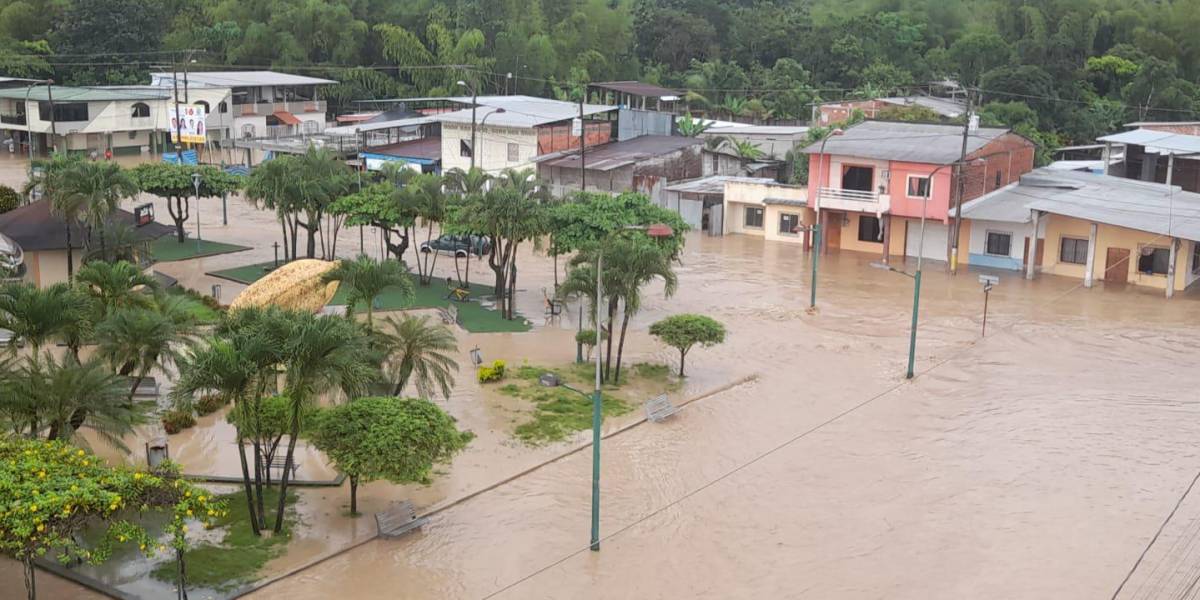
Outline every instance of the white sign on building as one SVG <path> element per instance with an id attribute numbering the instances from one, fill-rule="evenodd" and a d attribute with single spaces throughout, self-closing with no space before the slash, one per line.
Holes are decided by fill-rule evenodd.
<path id="1" fill-rule="evenodd" d="M 206 115 L 203 107 L 195 105 L 177 105 L 172 115 L 170 126 L 171 141 L 178 143 L 182 137 L 182 143 L 205 143 L 207 134 L 205 122 Z"/>

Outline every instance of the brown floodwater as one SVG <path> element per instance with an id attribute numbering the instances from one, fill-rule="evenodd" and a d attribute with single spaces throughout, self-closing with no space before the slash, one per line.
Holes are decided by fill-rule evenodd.
<path id="1" fill-rule="evenodd" d="M 1110 598 L 1200 470 L 1200 411 L 1195 370 L 1200 304 L 1194 291 L 1167 302 L 1160 293 L 1128 287 L 1084 289 L 1074 280 L 1043 276 L 1033 283 L 1007 272 L 991 296 L 987 338 L 979 338 L 983 298 L 974 270 L 951 278 L 938 263 L 927 264 L 917 349 L 917 379 L 904 380 L 913 284 L 906 277 L 868 267 L 876 257 L 846 252 L 822 258 L 817 311 L 809 312 L 809 257 L 797 247 L 740 236 L 713 238 L 692 234 L 682 261 L 678 294 L 668 300 L 653 286 L 636 321 L 627 351 L 633 360 L 675 361 L 674 355 L 644 333 L 653 320 L 678 312 L 704 312 L 727 324 L 727 343 L 689 355 L 686 399 L 752 374 L 758 377 L 689 405 L 672 419 L 627 430 L 603 443 L 601 552 L 587 552 L 591 453 L 574 453 L 457 504 L 460 498 L 560 454 L 588 436 L 533 450 L 511 441 L 507 413 L 483 401 L 466 368 L 461 386 L 442 405 L 480 436 L 429 488 L 370 484 L 361 491 L 364 511 L 379 510 L 395 499 L 412 498 L 420 508 L 443 507 L 423 530 L 397 540 L 374 540 L 262 589 L 255 598 L 729 598 Z M 552 324 L 542 318 L 542 288 L 552 288 L 551 260 L 526 250 L 520 259 L 518 308 L 539 326 L 530 334 L 458 335 L 463 350 L 478 343 L 487 359 L 569 362 L 571 314 Z M 1200 568 L 1200 501 L 1188 496 L 1124 588 L 1120 598 L 1185 597 Z M 191 287 L 208 291 L 207 271 L 269 259 L 277 231 L 273 218 L 231 200 L 231 226 L 204 228 L 215 240 L 256 243 L 257 250 L 159 266 Z M 369 518 L 338 522 L 346 489 L 305 490 L 308 514 L 333 520 L 339 543 L 370 535 Z M 219 427 L 188 439 L 200 455 L 224 437 Z M 297 554 L 312 558 L 338 544 L 313 542 Z M 357 230 L 342 234 L 345 251 L 358 250 Z M 299 563 L 291 556 L 268 569 L 283 573 Z M 487 282 L 487 267 L 472 263 L 472 279 Z M 439 262 L 439 275 L 453 274 L 453 261 Z M 225 302 L 240 287 L 225 281 Z"/>

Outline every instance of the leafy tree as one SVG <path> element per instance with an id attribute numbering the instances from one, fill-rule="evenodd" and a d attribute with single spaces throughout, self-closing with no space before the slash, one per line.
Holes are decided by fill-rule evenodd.
<path id="1" fill-rule="evenodd" d="M 979 84 L 984 73 L 1006 65 L 1009 61 L 1010 47 L 997 33 L 986 31 L 977 31 L 964 35 L 949 46 L 949 56 L 961 83 L 974 86 Z"/>
<path id="2" fill-rule="evenodd" d="M 703 315 L 691 314 L 678 314 L 663 319 L 651 325 L 649 333 L 680 352 L 680 365 L 679 376 L 683 378 L 685 360 L 688 353 L 697 344 L 709 347 L 723 342 L 726 334 L 724 326 L 712 318 Z"/>
<path id="3" fill-rule="evenodd" d="M 175 225 L 177 242 L 182 243 L 187 239 L 184 225 L 190 217 L 190 208 L 191 198 L 197 195 L 194 179 L 195 174 L 200 176 L 199 198 L 213 198 L 237 191 L 242 185 L 241 177 L 229 174 L 216 167 L 205 165 L 200 166 L 161 162 L 152 162 L 139 165 L 132 170 L 133 179 L 142 190 L 166 200 L 168 211 Z"/>
<path id="4" fill-rule="evenodd" d="M 686 114 L 677 120 L 676 125 L 679 135 L 686 137 L 696 137 L 710 129 L 714 122 L 701 119 L 694 119 L 690 114 Z"/>
<path id="5" fill-rule="evenodd" d="M 426 228 L 426 237 L 425 244 L 429 244 L 433 238 L 434 225 L 446 221 L 448 200 L 442 178 L 435 174 L 422 174 L 413 178 L 404 189 L 408 196 L 416 214 L 423 222 Z M 420 254 L 417 260 L 419 283 L 424 287 L 432 282 L 432 271 L 435 266 L 438 253 L 431 250 Z"/>
<path id="6" fill-rule="evenodd" d="M 332 460 L 339 470 L 348 474 L 351 484 L 350 512 L 357 515 L 357 488 L 360 482 L 382 479 L 396 483 L 429 483 L 434 465 L 447 462 L 473 438 L 473 433 L 458 431 L 453 418 L 429 401 L 411 398 L 372 397 L 359 399 L 323 411 L 313 437 L 314 444 Z"/>
<path id="7" fill-rule="evenodd" d="M 383 182 L 370 185 L 361 192 L 340 197 L 331 204 L 330 211 L 345 216 L 345 224 L 349 226 L 358 226 L 369 225 L 380 229 L 386 249 L 395 260 L 401 261 L 411 242 L 413 229 L 417 215 L 416 208 L 411 201 L 411 196 L 391 182 Z"/>
<path id="8" fill-rule="evenodd" d="M 27 283 L 12 282 L 0 285 L 0 328 L 12 331 L 12 338 L 7 350 L 14 355 L 20 344 L 29 344 L 32 355 L 39 355 L 42 347 L 54 341 L 78 342 L 78 338 L 86 336 L 92 322 L 93 306 L 88 297 L 69 285 L 61 283 L 39 288 Z"/>
<path id="9" fill-rule="evenodd" d="M 573 196 L 571 201 L 556 205 L 550 212 L 549 228 L 555 232 L 553 251 L 565 254 L 593 247 L 602 243 L 611 234 L 629 226 L 647 226 L 660 223 L 670 226 L 673 235 L 664 242 L 669 245 L 671 258 L 677 258 L 682 251 L 688 226 L 676 212 L 653 204 L 644 194 L 626 193 L 615 196 L 596 193 L 580 193 Z"/>
<path id="10" fill-rule="evenodd" d="M 452 355 L 458 351 L 456 338 L 449 328 L 439 323 L 432 323 L 428 316 L 405 315 L 398 320 L 390 317 L 385 321 L 391 342 L 389 365 L 390 378 L 396 382 L 393 395 L 400 396 L 411 381 L 420 397 L 430 399 L 438 390 L 447 401 L 454 383 L 453 373 L 458 371 L 458 365 Z"/>
<path id="11" fill-rule="evenodd" d="M 128 545 L 148 555 L 166 549 L 128 514 L 160 511 L 170 514 L 166 530 L 178 559 L 186 545 L 187 522 L 194 519 L 209 526 L 212 517 L 224 514 L 226 505 L 206 491 L 187 482 L 169 465 L 155 472 L 136 471 L 126 467 L 111 467 L 95 456 L 62 442 L 0 437 L 0 494 L 5 499 L 6 510 L 0 512 L 0 553 L 23 563 L 27 599 L 37 599 L 34 560 L 51 555 L 65 562 L 75 559 L 98 565 L 110 558 L 115 548 Z M 101 534 L 92 545 L 81 542 L 83 530 L 99 526 Z"/>
<path id="12" fill-rule="evenodd" d="M 729 150 L 744 162 L 754 161 L 762 158 L 766 155 L 759 146 L 751 141 L 747 140 L 743 140 L 727 137 L 724 140 L 722 145 Z"/>
<path id="13" fill-rule="evenodd" d="M 65 70 L 74 83 L 89 84 L 114 83 L 139 84 L 139 70 L 135 65 L 120 67 L 130 55 L 140 55 L 159 48 L 169 20 L 167 4 L 153 0 L 115 0 L 98 3 L 87 0 L 69 0 L 64 3 L 61 14 L 56 20 L 50 40 L 57 51 L 74 56 L 94 57 L 91 62 L 106 64 L 93 66 L 68 66 Z"/>
<path id="14" fill-rule="evenodd" d="M 938 122 L 943 120 L 940 114 L 933 110 L 920 105 L 898 106 L 892 105 L 879 110 L 876 118 L 883 120 L 888 120 L 908 122 Z"/>
<path id="15" fill-rule="evenodd" d="M 19 193 L 11 187 L 4 185 L 0 185 L 0 214 L 8 212 L 16 208 L 20 205 L 21 197 Z"/>
<path id="16" fill-rule="evenodd" d="M 84 204 L 85 198 L 77 194 L 71 194 L 68 190 L 78 166 L 82 161 L 78 156 L 55 153 L 48 159 L 33 163 L 33 172 L 22 191 L 29 198 L 38 192 L 49 204 L 50 212 L 64 221 L 65 234 L 67 246 L 67 261 L 68 279 L 74 276 L 74 250 L 76 243 L 73 239 L 74 226 L 80 222 L 88 207 Z"/>
<path id="17" fill-rule="evenodd" d="M 96 301 L 101 309 L 101 316 L 105 316 L 116 310 L 126 308 L 148 308 L 153 306 L 154 302 L 153 292 L 159 289 L 159 282 L 153 277 L 146 274 L 129 262 L 123 261 L 112 263 L 95 261 L 86 264 L 79 270 L 75 280 L 77 286 Z"/>
<path id="18" fill-rule="evenodd" d="M 67 202 L 79 209 L 79 219 L 89 228 L 88 238 L 85 242 L 85 247 L 91 247 L 92 232 L 98 232 L 102 244 L 106 238 L 103 233 L 107 227 L 109 216 L 118 209 L 121 200 L 136 195 L 139 191 L 139 187 L 126 171 L 116 163 L 95 161 L 82 161 L 74 164 L 60 190 Z"/>
<path id="19" fill-rule="evenodd" d="M 392 260 L 376 261 L 365 255 L 361 255 L 352 261 L 346 260 L 339 261 L 337 267 L 321 276 L 324 281 L 337 281 L 348 290 L 347 299 L 347 314 L 353 314 L 355 307 L 360 303 L 365 304 L 368 324 L 373 326 L 373 311 L 376 298 L 388 288 L 395 288 L 404 296 L 411 298 L 414 292 L 412 282 L 407 270 L 402 263 Z"/>
<path id="20" fill-rule="evenodd" d="M 154 369 L 162 370 L 171 365 L 179 356 L 178 345 L 186 340 L 190 327 L 182 326 L 168 316 L 155 310 L 123 308 L 110 313 L 96 328 L 97 350 L 98 356 L 109 362 L 118 375 L 132 379 L 128 392 L 127 402 L 132 403 L 137 389 Z"/>

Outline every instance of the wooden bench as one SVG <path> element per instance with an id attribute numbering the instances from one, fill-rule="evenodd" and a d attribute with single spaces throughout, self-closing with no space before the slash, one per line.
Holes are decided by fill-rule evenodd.
<path id="1" fill-rule="evenodd" d="M 666 394 L 662 394 L 646 402 L 644 406 L 647 419 L 653 422 L 660 422 L 664 420 L 677 412 L 678 408 L 671 403 Z"/>
<path id="2" fill-rule="evenodd" d="M 286 466 L 286 454 L 283 455 L 277 454 L 271 457 L 269 464 L 264 461 L 263 468 L 266 472 L 267 480 L 270 481 L 272 469 L 277 470 L 281 476 Z M 294 460 L 294 456 L 291 468 L 291 479 L 295 479 L 300 465 L 299 461 Z"/>
<path id="3" fill-rule="evenodd" d="M 428 517 L 417 517 L 412 503 L 406 500 L 397 502 L 390 509 L 375 514 L 379 535 L 383 537 L 397 537 L 422 526 L 428 521 Z"/>
<path id="4" fill-rule="evenodd" d="M 438 311 L 442 319 L 445 324 L 457 324 L 459 315 L 457 306 L 452 303 L 444 308 L 439 308 Z"/>

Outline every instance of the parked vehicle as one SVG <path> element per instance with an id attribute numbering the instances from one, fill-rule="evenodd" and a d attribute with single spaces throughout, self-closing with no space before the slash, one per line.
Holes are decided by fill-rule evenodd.
<path id="1" fill-rule="evenodd" d="M 430 242 L 421 244 L 420 251 L 426 253 L 433 251 L 448 253 L 452 253 L 457 257 L 466 257 L 468 252 L 480 257 L 491 252 L 491 241 L 487 236 L 465 235 L 457 235 L 445 234 Z"/>

